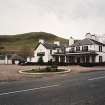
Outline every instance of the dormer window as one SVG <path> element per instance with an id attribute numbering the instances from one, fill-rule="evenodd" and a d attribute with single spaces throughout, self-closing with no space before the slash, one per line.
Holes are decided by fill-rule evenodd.
<path id="1" fill-rule="evenodd" d="M 102 46 L 99 46 L 99 52 L 102 52 Z"/>

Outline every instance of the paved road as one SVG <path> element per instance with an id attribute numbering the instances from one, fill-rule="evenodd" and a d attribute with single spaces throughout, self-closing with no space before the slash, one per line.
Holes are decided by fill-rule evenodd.
<path id="1" fill-rule="evenodd" d="M 0 105 L 105 105 L 105 71 L 99 71 L 97 72 L 84 73 L 74 74 L 76 75 L 68 74 L 64 74 L 60 76 L 57 76 L 42 78 L 34 80 L 22 81 L 7 83 L 0 84 Z"/>

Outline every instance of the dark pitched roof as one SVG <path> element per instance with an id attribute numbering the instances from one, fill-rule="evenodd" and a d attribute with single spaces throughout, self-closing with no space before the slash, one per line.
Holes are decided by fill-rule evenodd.
<path id="1" fill-rule="evenodd" d="M 92 39 L 89 40 L 92 40 L 95 44 L 105 46 L 105 44 Z"/>
<path id="2" fill-rule="evenodd" d="M 102 43 L 92 39 L 86 38 L 77 42 L 70 46 L 78 46 L 87 45 L 91 45 L 95 44 L 105 46 L 105 44 Z"/>
<path id="3" fill-rule="evenodd" d="M 60 45 L 59 47 L 57 44 L 48 43 L 44 42 L 46 43 L 38 43 L 36 47 L 35 46 L 35 51 L 39 45 L 42 44 L 46 49 L 50 49 L 55 50 L 53 49 L 59 48 L 63 49 L 65 47 Z"/>
<path id="4" fill-rule="evenodd" d="M 48 49 L 54 49 L 59 48 L 63 48 L 63 46 L 58 46 L 57 44 L 47 43 L 43 43 L 42 45 L 46 47 Z"/>
<path id="5" fill-rule="evenodd" d="M 23 60 L 25 59 L 20 56 L 16 54 L 13 54 L 10 59 L 13 60 Z"/>

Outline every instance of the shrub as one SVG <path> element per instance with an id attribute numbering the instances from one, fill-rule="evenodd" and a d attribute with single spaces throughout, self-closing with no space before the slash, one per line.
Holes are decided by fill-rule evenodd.
<path id="1" fill-rule="evenodd" d="M 57 68 L 59 67 L 56 65 L 52 65 L 51 68 L 55 71 L 59 70 Z"/>
<path id="2" fill-rule="evenodd" d="M 51 72 L 51 67 L 49 66 L 46 67 L 46 72 Z"/>
<path id="3" fill-rule="evenodd" d="M 41 55 L 38 60 L 38 63 L 41 64 L 43 63 L 43 59 Z"/>
<path id="4" fill-rule="evenodd" d="M 46 68 L 46 72 L 54 72 L 58 71 L 57 67 L 58 69 L 57 65 L 50 65 L 52 66 L 47 66 Z"/>

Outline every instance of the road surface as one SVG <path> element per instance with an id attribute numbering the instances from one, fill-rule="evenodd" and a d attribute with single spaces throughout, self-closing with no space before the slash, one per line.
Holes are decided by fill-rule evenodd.
<path id="1" fill-rule="evenodd" d="M 105 105 L 105 71 L 100 71 L 96 72 L 80 73 L 73 75 L 75 74 L 63 74 L 59 76 L 55 75 L 57 76 L 48 77 L 32 80 L 19 81 L 6 83 L 0 83 L 0 105 Z"/>

